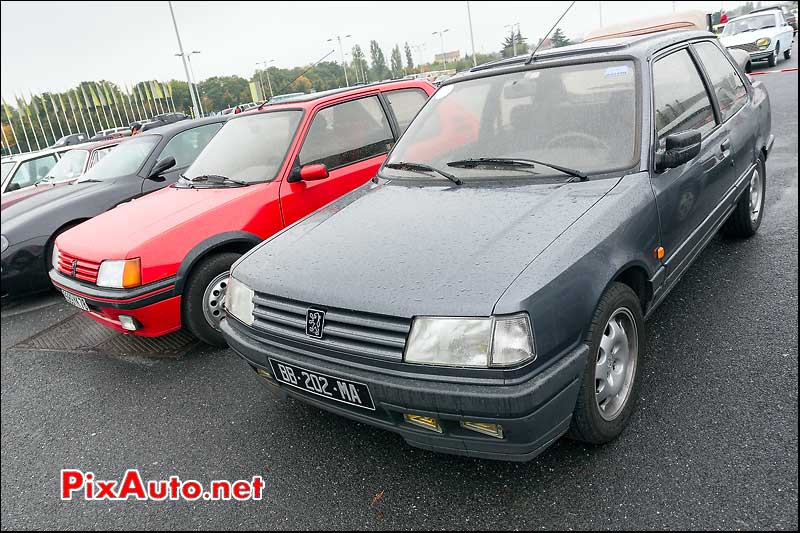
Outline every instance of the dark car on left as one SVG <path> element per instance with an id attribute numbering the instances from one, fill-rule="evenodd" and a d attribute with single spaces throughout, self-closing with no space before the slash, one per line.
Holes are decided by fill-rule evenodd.
<path id="1" fill-rule="evenodd" d="M 222 126 L 227 117 L 213 117 L 205 119 L 183 121 L 160 128 L 155 132 L 138 135 L 125 141 L 88 171 L 75 183 L 52 189 L 24 200 L 3 210 L 0 214 L 2 233 L 0 238 L 2 299 L 6 299 L 52 288 L 47 274 L 52 261 L 54 243 L 57 236 L 80 223 L 123 203 L 174 183 Z M 73 262 L 73 267 L 78 275 L 99 266 Z"/>

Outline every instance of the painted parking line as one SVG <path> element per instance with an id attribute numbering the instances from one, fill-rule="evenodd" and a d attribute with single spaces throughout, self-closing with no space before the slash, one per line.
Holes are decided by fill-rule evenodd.
<path id="1" fill-rule="evenodd" d="M 794 72 L 798 71 L 798 67 L 793 67 L 795 68 L 788 68 L 779 70 L 771 71 L 762 71 L 752 72 L 748 74 L 751 76 L 777 73 Z"/>

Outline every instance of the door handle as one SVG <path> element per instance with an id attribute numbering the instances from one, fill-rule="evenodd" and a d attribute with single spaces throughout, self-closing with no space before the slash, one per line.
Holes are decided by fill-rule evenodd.
<path id="1" fill-rule="evenodd" d="M 730 150 L 731 144 L 729 139 L 724 139 L 726 140 L 723 140 L 720 147 L 723 152 Z"/>

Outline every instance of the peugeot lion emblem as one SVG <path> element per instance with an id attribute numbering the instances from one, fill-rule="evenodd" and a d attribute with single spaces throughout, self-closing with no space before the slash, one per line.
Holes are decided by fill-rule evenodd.
<path id="1" fill-rule="evenodd" d="M 75 277 L 77 272 L 77 265 L 78 263 L 77 259 L 73 259 L 72 263 L 71 264 L 71 273 L 72 277 Z"/>
<path id="2" fill-rule="evenodd" d="M 323 338 L 323 333 L 325 316 L 325 312 L 323 311 L 308 308 L 306 316 L 306 334 L 311 337 L 319 339 Z"/>

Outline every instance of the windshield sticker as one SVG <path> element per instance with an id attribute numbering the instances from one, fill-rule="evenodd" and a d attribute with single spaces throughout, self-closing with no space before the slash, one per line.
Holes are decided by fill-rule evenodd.
<path id="1" fill-rule="evenodd" d="M 604 74 L 606 78 L 614 77 L 618 77 L 627 75 L 629 70 L 628 66 L 622 65 L 624 66 L 609 67 L 605 69 Z"/>
<path id="2" fill-rule="evenodd" d="M 449 95 L 452 91 L 454 86 L 452 85 L 448 85 L 441 88 L 434 94 L 433 98 L 437 100 L 440 100 L 444 98 Z"/>

